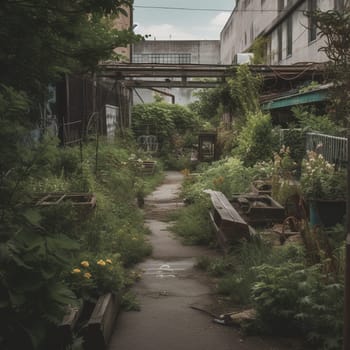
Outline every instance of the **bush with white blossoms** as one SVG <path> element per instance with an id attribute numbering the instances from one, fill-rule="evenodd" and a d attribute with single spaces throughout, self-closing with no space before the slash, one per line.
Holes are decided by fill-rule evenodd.
<path id="1" fill-rule="evenodd" d="M 335 199 L 344 199 L 346 195 L 346 172 L 341 170 L 336 170 L 335 165 L 326 161 L 322 155 L 312 151 L 307 151 L 307 159 L 303 160 L 301 179 L 300 179 L 302 194 L 308 199 L 326 199 L 330 200 Z"/>

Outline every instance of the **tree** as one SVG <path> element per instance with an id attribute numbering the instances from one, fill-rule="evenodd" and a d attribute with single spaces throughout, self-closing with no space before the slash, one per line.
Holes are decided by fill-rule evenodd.
<path id="1" fill-rule="evenodd" d="M 154 102 L 156 103 L 140 104 L 134 106 L 132 115 L 133 129 L 136 136 L 145 135 L 156 135 L 162 147 L 163 146 L 173 139 L 175 135 L 178 135 L 183 138 L 188 133 L 193 134 L 194 131 L 198 130 L 200 126 L 200 122 L 195 114 L 191 112 L 188 108 L 179 105 L 162 102 Z M 176 145 L 172 145 L 173 148 Z"/>
<path id="2" fill-rule="evenodd" d="M 331 99 L 334 105 L 338 119 L 345 127 L 347 124 L 347 119 L 350 113 L 350 39 L 349 35 L 350 23 L 350 5 L 345 5 L 344 11 L 332 10 L 326 12 L 318 10 L 308 15 L 314 18 L 314 22 L 320 32 L 320 37 L 325 39 L 325 44 L 320 48 L 330 60 L 328 64 L 329 72 L 334 84 Z"/>
<path id="3" fill-rule="evenodd" d="M 350 121 L 349 117 L 350 113 L 350 40 L 349 36 L 350 22 L 350 5 L 347 0 L 343 11 L 334 10 L 325 12 L 319 11 L 308 14 L 314 16 L 316 25 L 320 32 L 320 36 L 326 40 L 325 44 L 320 50 L 324 52 L 330 60 L 329 67 L 334 80 L 333 98 L 334 104 L 344 126 L 348 127 L 348 167 L 347 172 L 348 182 L 350 178 L 350 165 L 349 161 L 350 147 Z M 350 277 L 350 233 L 349 235 L 350 224 L 349 220 L 350 216 L 350 187 L 348 183 L 347 195 L 347 230 L 348 234 L 346 239 L 345 276 L 344 310 L 343 349 L 348 350 L 350 349 Z"/>
<path id="4" fill-rule="evenodd" d="M 198 115 L 202 120 L 211 122 L 214 126 L 218 126 L 221 120 L 221 116 L 220 112 L 224 110 L 230 113 L 232 108 L 231 104 L 231 100 L 228 87 L 227 85 L 223 85 L 215 88 L 201 89 L 195 92 L 194 94 L 198 99 L 190 104 L 189 107 L 192 111 Z"/>
<path id="5" fill-rule="evenodd" d="M 96 71 L 99 61 L 118 57 L 112 52 L 115 47 L 128 45 L 131 41 L 142 39 L 130 30 L 120 31 L 113 29 L 112 22 L 115 16 L 127 15 L 122 6 L 132 6 L 132 0 L 2 0 L 0 8 L 0 147 L 1 151 L 0 162 L 0 348 L 5 350 L 28 349 L 47 349 L 52 348 L 47 343 L 47 336 L 53 325 L 61 321 L 65 306 L 72 303 L 75 298 L 62 280 L 62 272 L 66 269 L 73 250 L 79 248 L 78 244 L 62 232 L 58 233 L 42 225 L 43 218 L 38 208 L 32 204 L 33 183 L 41 178 L 46 178 L 49 171 L 54 171 L 53 163 L 57 161 L 57 144 L 52 140 L 38 142 L 31 136 L 30 131 L 39 118 L 38 105 L 43 102 L 49 83 L 53 83 L 62 78 L 65 73 L 90 73 Z"/>
<path id="6" fill-rule="evenodd" d="M 61 78 L 64 73 L 83 73 L 95 71 L 99 61 L 117 57 L 113 53 L 113 49 L 141 39 L 130 30 L 118 31 L 112 27 L 112 22 L 116 17 L 127 15 L 123 6 L 132 6 L 133 0 L 75 0 L 67 1 L 45 0 L 3 0 L 0 9 L 0 74 L 2 83 L 24 92 L 31 98 L 33 107 L 42 101 L 47 85 Z"/>

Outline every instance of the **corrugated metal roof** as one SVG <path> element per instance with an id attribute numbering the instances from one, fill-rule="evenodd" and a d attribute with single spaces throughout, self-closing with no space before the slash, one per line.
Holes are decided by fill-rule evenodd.
<path id="1" fill-rule="evenodd" d="M 263 110 L 271 110 L 276 109 L 283 108 L 296 105 L 313 103 L 322 101 L 327 100 L 328 96 L 328 90 L 330 86 L 329 84 L 322 86 L 317 89 L 309 91 L 291 95 L 280 97 L 264 103 L 261 106 Z"/>

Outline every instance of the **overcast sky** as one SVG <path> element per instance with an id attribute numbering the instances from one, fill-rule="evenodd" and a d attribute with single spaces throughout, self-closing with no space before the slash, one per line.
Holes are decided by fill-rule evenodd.
<path id="1" fill-rule="evenodd" d="M 148 34 L 151 35 L 150 40 L 212 40 L 214 39 L 219 40 L 221 31 L 231 13 L 222 10 L 232 10 L 235 4 L 235 0 L 139 0 L 134 0 L 134 24 L 137 25 L 135 32 L 144 35 Z M 166 9 L 163 7 L 189 8 L 195 10 Z M 218 11 L 207 11 L 204 9 L 214 9 Z M 143 8 L 145 7 L 161 7 L 163 8 Z"/>

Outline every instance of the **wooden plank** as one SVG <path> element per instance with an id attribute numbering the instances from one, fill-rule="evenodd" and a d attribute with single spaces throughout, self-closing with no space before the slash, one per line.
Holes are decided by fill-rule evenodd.
<path id="1" fill-rule="evenodd" d="M 120 309 L 120 296 L 110 293 L 108 294 L 101 296 L 98 300 L 88 323 L 86 338 L 86 348 L 89 350 L 102 350 L 106 348 L 108 344 L 110 338 L 114 329 L 114 324 Z"/>
<path id="2" fill-rule="evenodd" d="M 68 311 L 64 317 L 61 323 L 58 327 L 57 341 L 56 341 L 58 348 L 62 349 L 66 349 L 73 341 L 73 332 L 79 318 L 81 312 L 81 308 L 71 307 L 69 307 Z"/>
<path id="3" fill-rule="evenodd" d="M 237 241 L 243 238 L 248 239 L 250 238 L 251 231 L 248 225 L 242 218 L 238 212 L 232 206 L 224 194 L 218 191 L 206 190 L 206 193 L 210 194 L 213 207 L 213 212 L 209 213 L 214 228 L 216 233 L 218 243 L 224 250 L 226 252 L 228 248 L 228 243 L 233 241 Z"/>
<path id="4" fill-rule="evenodd" d="M 215 208 L 219 213 L 223 220 L 231 221 L 245 225 L 247 225 L 246 223 L 239 214 L 236 210 L 231 204 L 223 193 L 216 191 L 211 191 L 211 196 L 212 202 Z"/>

